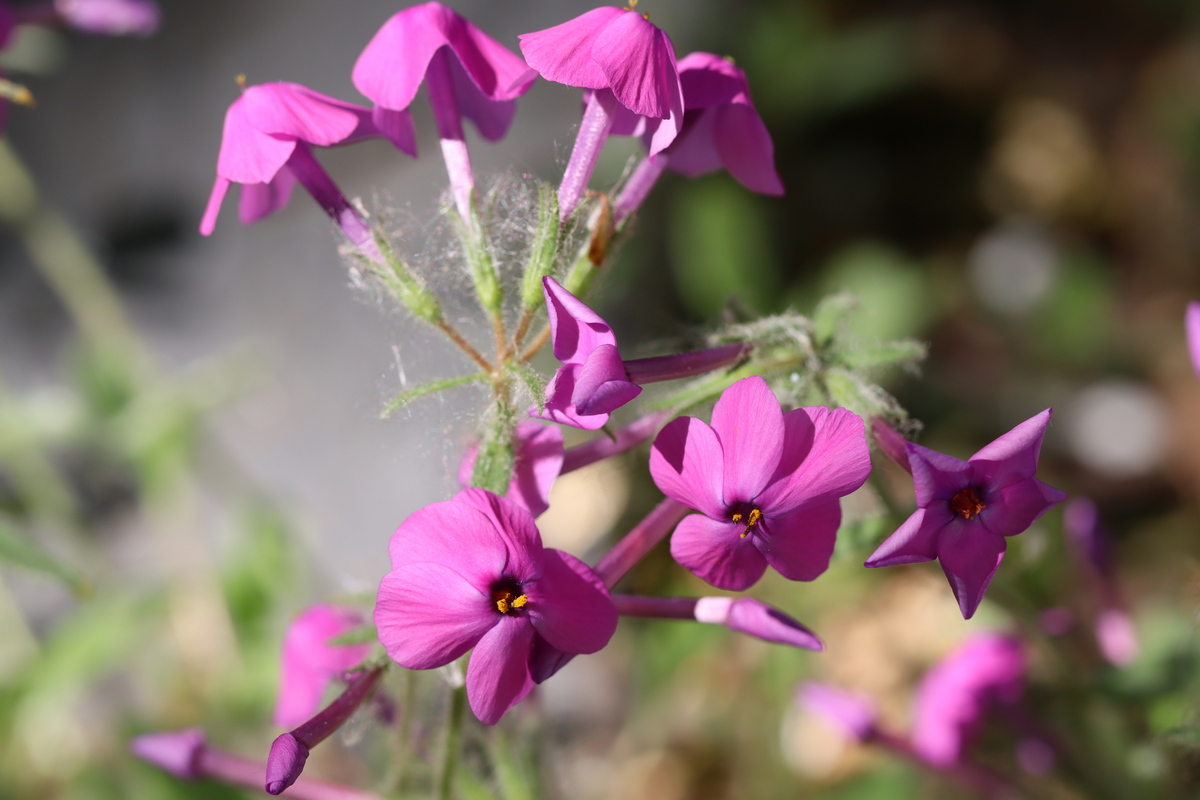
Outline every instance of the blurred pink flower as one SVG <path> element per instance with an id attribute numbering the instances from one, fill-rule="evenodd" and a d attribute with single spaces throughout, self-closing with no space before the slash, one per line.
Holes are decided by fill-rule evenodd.
<path id="1" fill-rule="evenodd" d="M 1197 374 L 1200 375 L 1200 301 L 1188 303 L 1185 319 L 1185 324 L 1188 344 L 1194 368 Z"/>
<path id="2" fill-rule="evenodd" d="M 564 456 L 563 435 L 559 428 L 530 421 L 523 421 L 517 425 L 515 433 L 515 455 L 512 479 L 504 498 L 528 510 L 536 518 L 548 509 L 550 492 L 553 484 L 562 469 Z M 459 469 L 458 480 L 464 488 L 470 486 L 479 448 L 478 443 L 473 443 L 465 453 Z"/>
<path id="3" fill-rule="evenodd" d="M 702 513 L 683 518 L 671 538 L 671 552 L 676 561 L 715 587 L 740 591 L 756 583 L 769 565 L 790 580 L 813 580 L 828 568 L 841 518 L 839 498 L 861 487 L 871 469 L 862 419 L 846 409 L 803 408 L 784 413 L 763 378 L 755 376 L 738 381 L 725 391 L 714 407 L 711 427 L 695 417 L 680 417 L 663 428 L 651 449 L 650 470 L 655 483 L 669 497 Z"/>
<path id="4" fill-rule="evenodd" d="M 392 569 L 381 581 L 375 615 L 380 638 L 390 657 L 408 669 L 427 669 L 445 665 L 474 648 L 466 673 L 467 698 L 476 716 L 486 724 L 493 724 L 533 688 L 528 664 L 535 635 L 566 654 L 593 653 L 606 645 L 615 630 L 617 614 L 608 591 L 588 566 L 568 554 L 544 547 L 530 512 L 483 489 L 465 489 L 449 501 L 432 504 L 409 516 L 394 534 L 389 547 Z"/>
<path id="5" fill-rule="evenodd" d="M 69 26 L 84 32 L 95 34 L 149 36 L 156 32 L 160 23 L 160 9 L 153 0 L 54 0 L 54 9 L 59 17 Z"/>
<path id="6" fill-rule="evenodd" d="M 877 712 L 872 702 L 856 694 L 825 683 L 810 681 L 801 683 L 796 689 L 795 698 L 797 705 L 811 713 L 822 717 L 838 726 L 856 740 L 866 742 L 876 734 Z"/>
<path id="7" fill-rule="evenodd" d="M 996 439 L 964 462 L 909 442 L 906 451 L 912 470 L 918 508 L 864 563 L 870 568 L 939 560 L 965 618 L 972 617 L 1002 560 L 1006 547 L 1006 537 L 1022 533 L 1050 507 L 1066 498 L 1065 494 L 1034 478 L 1042 440 L 1052 412 L 1049 408 Z"/>
<path id="8" fill-rule="evenodd" d="M 329 641 L 360 626 L 365 620 L 354 610 L 332 605 L 317 605 L 306 610 L 295 619 L 288 628 L 284 639 L 280 685 L 274 713 L 274 723 L 280 727 L 289 728 L 300 724 L 316 712 L 327 687 L 348 670 L 360 664 L 369 652 L 370 644 L 332 645 Z"/>

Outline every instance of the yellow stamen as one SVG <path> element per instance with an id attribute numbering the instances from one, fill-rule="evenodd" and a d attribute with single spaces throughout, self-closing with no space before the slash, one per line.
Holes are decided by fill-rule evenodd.
<path id="1" fill-rule="evenodd" d="M 740 535 L 740 538 L 746 538 L 749 534 L 751 530 L 763 517 L 762 511 L 757 508 L 752 508 L 749 514 L 746 525 L 743 531 Z M 740 513 L 733 516 L 732 521 L 737 522 L 741 522 L 742 516 Z"/>
<path id="2" fill-rule="evenodd" d="M 16 104 L 32 108 L 36 106 L 33 94 L 26 86 L 19 84 L 0 78 L 0 97 L 7 99 Z"/>
<path id="3" fill-rule="evenodd" d="M 497 609 L 501 614 L 506 614 L 515 609 L 523 608 L 528 602 L 528 597 L 522 593 L 516 597 L 511 589 L 501 589 L 493 592 L 493 599 Z"/>
<path id="4" fill-rule="evenodd" d="M 743 515 L 740 513 L 735 513 L 732 517 L 732 522 L 739 522 L 743 519 Z"/>
<path id="5" fill-rule="evenodd" d="M 508 598 L 502 597 L 496 601 L 497 609 L 502 613 L 507 614 L 509 610 Z"/>
<path id="6" fill-rule="evenodd" d="M 515 608 L 520 608 L 524 607 L 528 603 L 528 599 L 526 595 L 522 594 L 513 600 L 511 605 Z"/>
<path id="7" fill-rule="evenodd" d="M 243 92 L 246 90 L 247 79 L 245 73 L 239 73 L 235 78 L 235 82 Z"/>

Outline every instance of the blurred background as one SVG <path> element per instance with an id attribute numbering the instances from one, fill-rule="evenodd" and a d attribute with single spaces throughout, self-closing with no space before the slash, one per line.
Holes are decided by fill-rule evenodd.
<path id="1" fill-rule="evenodd" d="M 913 683 L 972 630 L 1022 630 L 1032 655 L 1027 697 L 1093 776 L 1023 774 L 1009 732 L 988 730 L 978 756 L 1040 797 L 1191 798 L 1200 788 L 1195 624 L 1200 595 L 1200 384 L 1188 358 L 1182 323 L 1186 302 L 1200 297 L 1200 6 L 1189 0 L 644 1 L 637 7 L 671 35 L 679 55 L 699 49 L 734 56 L 774 139 L 785 198 L 754 196 L 723 173 L 694 181 L 666 175 L 594 296 L 622 341 L 650 345 L 742 313 L 809 312 L 823 295 L 847 289 L 859 298 L 852 331 L 863 342 L 912 337 L 930 345 L 923 368 L 878 376 L 922 427 L 919 442 L 962 459 L 1040 409 L 1055 407 L 1038 477 L 1071 494 L 1093 497 L 1114 536 L 1116 583 L 1141 647 L 1129 665 L 1107 664 L 1089 630 L 1098 602 L 1086 568 L 1064 542 L 1059 509 L 1014 541 L 980 615 L 965 624 L 935 564 L 866 571 L 860 563 L 912 508 L 907 475 L 877 458 L 881 484 L 850 502 L 834 566 L 813 585 L 766 580 L 754 592 L 810 625 L 827 644 L 821 655 L 767 646 L 709 626 L 625 621 L 606 652 L 574 663 L 496 731 L 469 734 L 482 751 L 501 735 L 525 748 L 533 794 L 579 798 L 919 798 L 972 796 L 968 790 L 842 736 L 791 702 L 796 681 L 814 677 L 872 696 L 897 732 L 909 725 Z M 395 3 L 165 1 L 161 31 L 147 39 L 114 39 L 23 27 L 0 57 L 0 69 L 35 92 L 37 109 L 9 107 L 0 171 L 0 559 L 0 797 L 218 797 L 238 794 L 215 784 L 183 784 L 125 755 L 131 734 L 201 724 L 221 747 L 261 758 L 276 732 L 268 726 L 284 625 L 304 606 L 333 597 L 370 606 L 393 528 L 417 507 L 449 497 L 478 400 L 469 390 L 428 400 L 383 423 L 378 410 L 401 386 L 463 370 L 453 350 L 349 282 L 328 220 L 300 193 L 278 216 L 244 228 L 227 207 L 210 239 L 195 231 L 213 179 L 224 111 L 247 81 L 291 80 L 357 103 L 349 69 Z M 591 559 L 658 500 L 643 461 L 630 457 L 564 477 L 542 526 L 550 543 Z M 397 216 L 418 241 L 445 182 L 427 102 L 414 105 L 422 157 L 414 161 L 378 142 L 320 154 L 346 193 Z M 559 178 L 581 111 L 577 90 L 540 81 L 525 97 L 507 140 L 493 147 L 471 139 L 476 172 Z M 563 0 L 507 4 L 461 1 L 450 5 L 506 45 L 593 7 Z M 380 774 L 382 725 L 361 720 L 352 734 L 313 753 L 312 773 L 366 787 Z M 640 593 L 703 594 L 706 587 L 672 567 L 664 547 L 628 581 Z M 611 186 L 638 152 L 637 142 L 612 140 L 592 186 Z M 476 796 L 507 796 L 483 767 Z M 1052 632 L 1039 622 L 1049 609 L 1066 611 Z"/>

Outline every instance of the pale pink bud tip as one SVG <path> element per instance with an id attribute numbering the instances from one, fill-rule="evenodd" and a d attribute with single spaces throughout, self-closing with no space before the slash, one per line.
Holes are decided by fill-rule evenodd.
<path id="1" fill-rule="evenodd" d="M 152 733 L 136 737 L 130 742 L 130 751 L 138 758 L 186 780 L 195 780 L 201 777 L 200 763 L 206 744 L 206 737 L 199 727 L 180 731 Z"/>
<path id="2" fill-rule="evenodd" d="M 265 791 L 272 795 L 279 795 L 296 781 L 302 772 L 310 750 L 290 733 L 285 733 L 276 738 L 272 744 L 266 766 Z"/>

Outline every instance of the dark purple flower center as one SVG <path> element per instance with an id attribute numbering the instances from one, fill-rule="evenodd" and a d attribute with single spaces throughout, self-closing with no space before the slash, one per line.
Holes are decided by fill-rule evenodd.
<path id="1" fill-rule="evenodd" d="M 736 505 L 732 510 L 730 520 L 734 523 L 744 524 L 744 528 L 739 537 L 744 538 L 749 535 L 751 531 L 763 518 L 763 513 L 760 509 L 747 503 Z"/>
<path id="2" fill-rule="evenodd" d="M 492 601 L 498 611 L 503 614 L 514 614 L 528 603 L 528 598 L 517 581 L 510 579 L 503 579 L 492 586 L 491 594 Z"/>
<path id="3" fill-rule="evenodd" d="M 968 487 L 960 491 L 951 498 L 950 503 L 952 510 L 960 516 L 968 520 L 972 519 L 988 506 L 980 500 L 973 488 Z"/>

